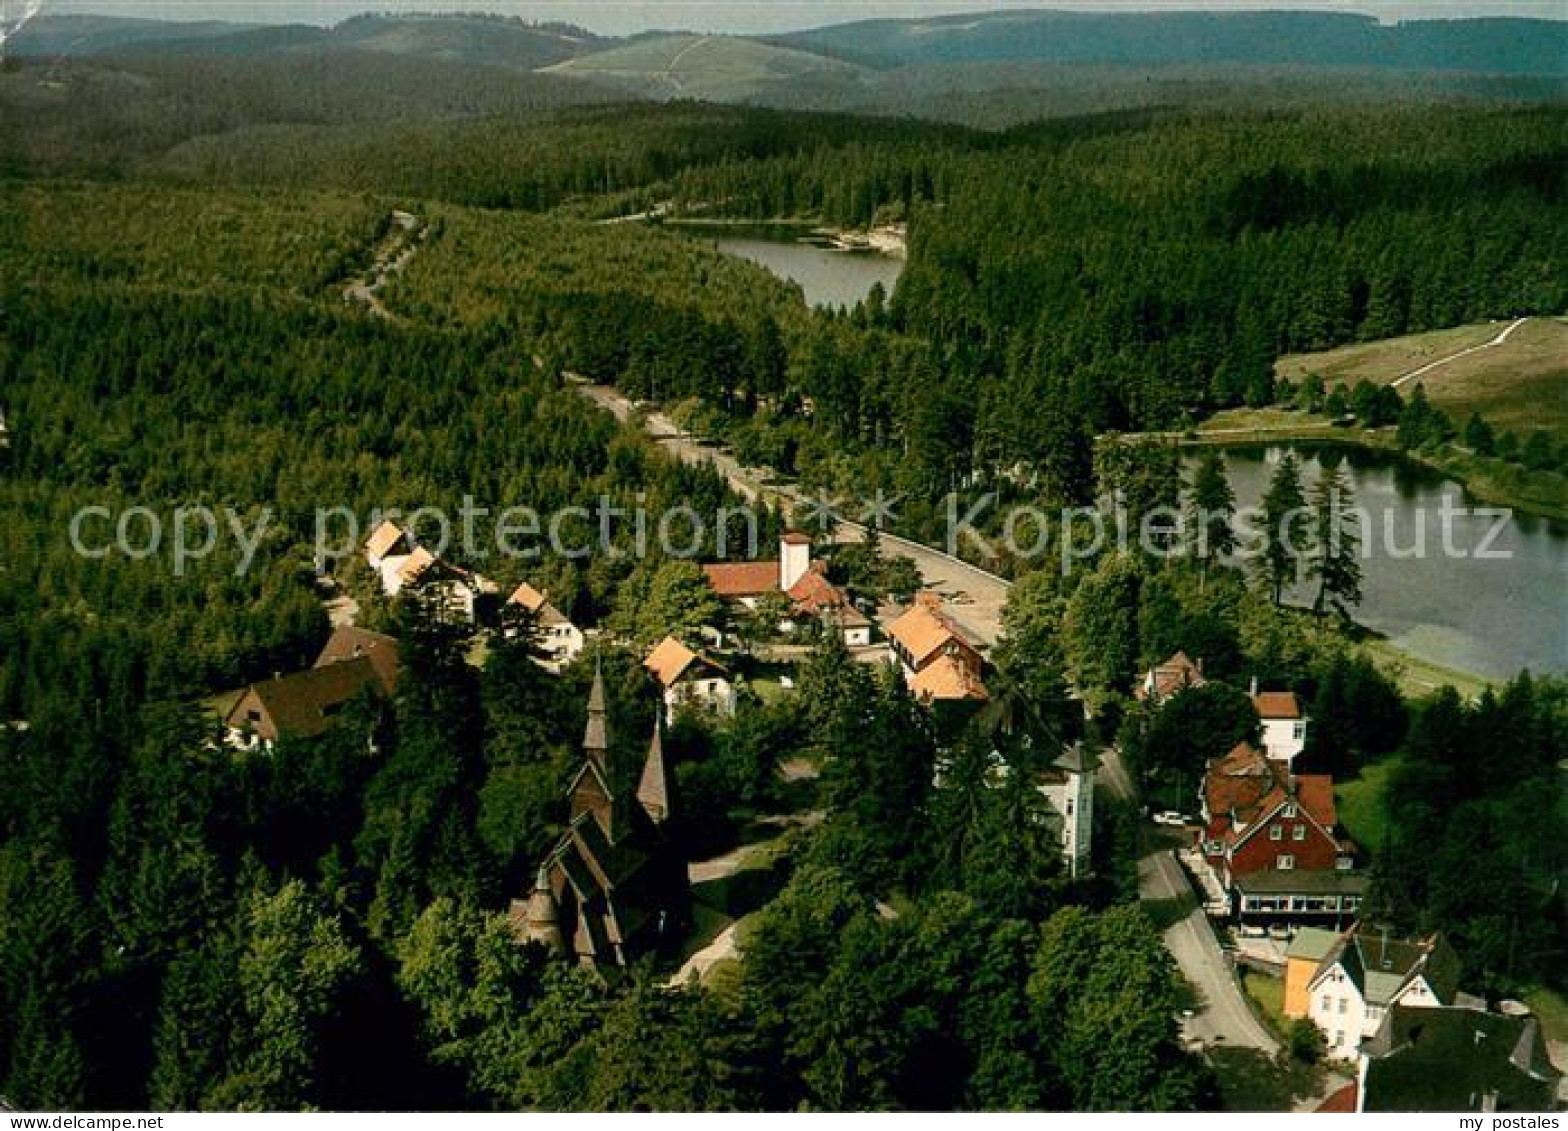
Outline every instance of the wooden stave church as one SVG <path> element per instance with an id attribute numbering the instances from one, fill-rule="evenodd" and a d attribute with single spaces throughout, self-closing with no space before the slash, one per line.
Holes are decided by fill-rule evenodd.
<path id="1" fill-rule="evenodd" d="M 647 955 L 667 954 L 677 948 L 689 928 L 691 907 L 687 867 L 670 832 L 674 813 L 674 785 L 657 720 L 635 791 L 623 784 L 613 760 L 603 672 L 596 670 L 589 698 L 581 765 L 568 788 L 570 817 L 567 829 L 538 869 L 534 890 L 528 900 L 514 900 L 509 915 L 520 942 L 540 944 L 557 956 L 595 967 L 624 967 Z"/>

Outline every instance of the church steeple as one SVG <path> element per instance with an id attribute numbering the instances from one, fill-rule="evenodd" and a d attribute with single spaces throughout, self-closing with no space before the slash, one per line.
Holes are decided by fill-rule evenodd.
<path id="1" fill-rule="evenodd" d="M 673 817 L 670 779 L 662 746 L 662 730 L 656 719 L 648 753 L 637 792 L 637 800 L 654 824 L 661 825 Z"/>
<path id="2" fill-rule="evenodd" d="M 607 775 L 609 766 L 609 730 L 605 691 L 602 673 L 602 665 L 596 662 L 595 673 L 589 697 L 583 747 L 585 756 L 597 765 L 601 772 Z"/>

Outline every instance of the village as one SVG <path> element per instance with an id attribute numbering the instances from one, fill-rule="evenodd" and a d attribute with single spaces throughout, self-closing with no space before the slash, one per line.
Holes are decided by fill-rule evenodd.
<path id="1" fill-rule="evenodd" d="M 939 718 L 965 720 L 986 707 L 989 646 L 936 591 L 917 589 L 906 602 L 868 598 L 830 580 L 828 563 L 813 553 L 824 541 L 794 530 L 780 537 L 776 559 L 705 563 L 701 576 L 728 615 L 719 623 L 668 634 L 636 654 L 657 707 L 639 765 L 616 765 L 602 661 L 606 650 L 635 646 L 601 626 L 582 627 L 527 581 L 506 592 L 483 576 L 440 560 L 405 527 L 389 520 L 363 544 L 363 563 L 388 601 L 411 592 L 458 624 L 511 624 L 532 638 L 534 663 L 555 676 L 577 665 L 594 665 L 579 762 L 565 790 L 567 830 L 537 867 L 532 890 L 515 894 L 508 915 L 518 943 L 538 945 L 562 960 L 601 970 L 626 967 L 648 956 L 685 956 L 670 984 L 698 978 L 737 950 L 734 926 L 697 942 L 693 885 L 740 865 L 744 848 L 711 862 L 684 860 L 666 832 L 680 803 L 663 737 L 683 714 L 726 720 L 744 708 L 747 669 L 761 652 L 785 672 L 829 641 L 859 663 L 895 670 L 911 696 Z M 1209 936 L 1202 959 L 1235 997 L 1238 977 L 1278 984 L 1283 1018 L 1310 1033 L 1336 1087 L 1313 1102 L 1319 1111 L 1407 1110 L 1416 1102 L 1447 1110 L 1536 1110 L 1556 1102 L 1563 1080 L 1531 1009 L 1511 998 L 1491 1002 L 1459 984 L 1459 961 L 1443 936 L 1403 937 L 1359 915 L 1368 894 L 1367 852 L 1347 836 L 1336 815 L 1333 776 L 1301 769 L 1312 720 L 1294 692 L 1260 688 L 1255 678 L 1245 690 L 1258 719 L 1256 738 L 1213 753 L 1191 795 L 1191 811 L 1148 812 L 1147 837 L 1170 848 L 1195 908 L 1184 922 Z M 312 668 L 253 684 L 235 696 L 223 719 L 226 742 L 241 750 L 270 749 L 276 742 L 320 736 L 350 700 L 393 696 L 399 673 L 398 642 L 385 634 L 339 622 Z M 1096 790 L 1119 802 L 1127 792 L 1117 750 L 1073 741 L 1034 780 L 1069 879 L 1088 880 L 1096 858 Z M 1180 650 L 1142 674 L 1132 694 L 1139 710 L 1153 715 L 1182 695 L 1208 686 L 1203 663 Z M 734 626 L 766 619 L 773 645 L 749 642 Z M 778 693 L 791 694 L 793 677 L 777 674 Z"/>

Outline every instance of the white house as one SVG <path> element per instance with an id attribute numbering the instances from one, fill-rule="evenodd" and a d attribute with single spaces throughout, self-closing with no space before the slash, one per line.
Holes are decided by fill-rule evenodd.
<path id="1" fill-rule="evenodd" d="M 674 637 L 667 637 L 644 659 L 644 666 L 662 686 L 667 716 L 672 717 L 681 706 L 692 705 L 713 711 L 721 716 L 731 716 L 736 709 L 737 693 L 726 669 L 711 659 L 693 651 Z"/>
<path id="2" fill-rule="evenodd" d="M 534 616 L 540 647 L 548 657 L 540 663 L 549 670 L 556 671 L 575 660 L 585 646 L 584 634 L 575 624 L 548 601 L 547 595 L 524 581 L 510 596 L 508 603 L 521 607 Z"/>
<path id="3" fill-rule="evenodd" d="M 1308 720 L 1294 692 L 1259 692 L 1254 679 L 1251 690 L 1252 699 L 1262 724 L 1262 744 L 1268 757 L 1290 766 L 1305 747 Z"/>
<path id="4" fill-rule="evenodd" d="M 1070 876 L 1075 879 L 1089 874 L 1092 869 L 1091 855 L 1094 809 L 1092 801 L 1098 760 L 1079 742 L 1065 751 L 1039 779 L 1038 789 L 1061 822 L 1061 843 Z"/>
<path id="5" fill-rule="evenodd" d="M 452 616 L 470 622 L 476 620 L 476 606 L 482 595 L 496 592 L 494 584 L 477 574 L 443 561 L 418 544 L 412 533 L 391 519 L 381 523 L 366 541 L 365 550 L 367 564 L 379 577 L 383 593 L 394 600 L 406 589 L 417 586 L 432 593 Z"/>
<path id="6" fill-rule="evenodd" d="M 1391 1006 L 1434 1007 L 1453 1004 L 1458 993 L 1459 962 L 1451 947 L 1437 934 L 1420 940 L 1393 937 L 1387 929 L 1359 924 L 1343 934 L 1326 955 L 1307 984 L 1307 1016 L 1324 1032 L 1330 1058 L 1354 1059 L 1362 1041 L 1375 1035 Z"/>

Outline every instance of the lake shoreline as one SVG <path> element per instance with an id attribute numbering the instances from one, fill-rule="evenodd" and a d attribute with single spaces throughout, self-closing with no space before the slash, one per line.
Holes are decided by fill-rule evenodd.
<path id="1" fill-rule="evenodd" d="M 1325 422 L 1306 422 L 1290 428 L 1263 428 L 1181 433 L 1143 433 L 1135 435 L 1171 438 L 1183 449 L 1228 449 L 1297 444 L 1334 445 L 1392 457 L 1445 477 L 1459 485 L 1469 497 L 1481 504 L 1511 508 L 1528 516 L 1553 523 L 1568 523 L 1568 501 L 1521 494 L 1479 473 L 1461 457 L 1400 448 L 1394 440 L 1394 430 L 1347 429 Z"/>
<path id="2" fill-rule="evenodd" d="M 707 228 L 737 232 L 749 230 L 760 231 L 790 231 L 820 238 L 834 250 L 850 253 L 871 253 L 902 261 L 908 261 L 908 230 L 905 224 L 889 224 L 866 228 L 849 228 L 824 224 L 817 218 L 802 217 L 746 218 L 713 218 L 660 216 L 656 222 L 665 226 L 700 231 Z"/>

